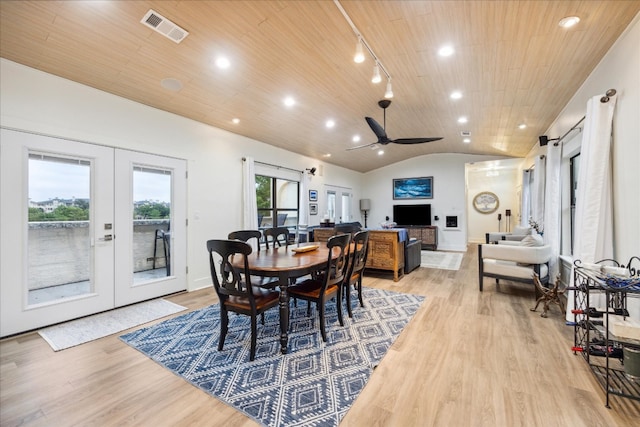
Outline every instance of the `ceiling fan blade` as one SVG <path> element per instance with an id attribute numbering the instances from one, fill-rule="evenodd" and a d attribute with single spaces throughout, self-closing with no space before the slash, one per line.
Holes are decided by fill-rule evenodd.
<path id="1" fill-rule="evenodd" d="M 383 127 L 379 125 L 379 123 L 372 118 L 370 117 L 365 117 L 365 119 L 369 125 L 372 130 L 378 138 L 378 142 L 381 143 L 386 143 L 390 142 L 385 131 Z"/>
<path id="2" fill-rule="evenodd" d="M 372 147 L 378 144 L 378 142 L 375 142 L 367 144 L 358 146 L 347 148 L 346 151 L 350 151 L 354 150 L 368 147 Z"/>
<path id="3" fill-rule="evenodd" d="M 402 138 L 394 140 L 392 140 L 389 142 L 400 144 L 416 144 L 429 142 L 436 141 L 443 139 L 443 137 L 426 137 L 424 138 Z"/>

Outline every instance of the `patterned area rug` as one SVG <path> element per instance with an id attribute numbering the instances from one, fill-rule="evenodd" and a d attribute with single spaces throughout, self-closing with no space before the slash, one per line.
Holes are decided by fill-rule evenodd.
<path id="1" fill-rule="evenodd" d="M 458 270 L 460 267 L 463 255 L 463 253 L 430 251 L 421 251 L 421 267 L 451 270 Z"/>
<path id="2" fill-rule="evenodd" d="M 250 329 L 248 316 L 230 314 L 230 324 L 223 351 L 217 352 L 220 316 L 218 304 L 185 314 L 122 336 L 122 340 L 207 393 L 229 404 L 265 426 L 337 426 L 365 385 L 373 370 L 423 302 L 424 297 L 368 288 L 363 288 L 365 309 L 353 301 L 353 320 L 344 313 L 345 327 L 339 325 L 334 302 L 329 302 L 326 311 L 327 342 L 323 343 L 318 327 L 319 319 L 314 305 L 308 318 L 306 302 L 300 301 L 297 308 L 291 305 L 289 347 L 287 355 L 280 354 L 278 308 L 270 310 L 265 314 L 265 325 L 258 324 L 258 337 L 256 359 L 249 363 Z"/>
<path id="3" fill-rule="evenodd" d="M 62 350 L 104 337 L 187 309 L 164 299 L 157 299 L 140 303 L 82 318 L 45 328 L 37 332 L 47 341 L 54 351 Z"/>

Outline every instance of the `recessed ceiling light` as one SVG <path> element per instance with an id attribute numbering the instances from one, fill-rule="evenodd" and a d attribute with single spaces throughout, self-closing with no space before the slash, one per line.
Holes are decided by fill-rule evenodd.
<path id="1" fill-rule="evenodd" d="M 560 20 L 558 25 L 564 28 L 568 28 L 572 27 L 578 23 L 580 22 L 580 18 L 576 16 L 569 16 L 571 17 L 566 17 Z"/>
<path id="2" fill-rule="evenodd" d="M 322 156 L 324 157 L 331 157 L 331 153 L 327 153 Z"/>
<path id="3" fill-rule="evenodd" d="M 449 45 L 445 45 L 439 49 L 438 54 L 443 57 L 447 57 L 453 55 L 453 54 L 455 51 L 453 47 Z"/>
<path id="4" fill-rule="evenodd" d="M 327 120 L 327 121 L 325 125 L 328 128 L 333 128 L 335 125 L 335 121 L 331 119 Z"/>
<path id="5" fill-rule="evenodd" d="M 523 123 L 517 126 L 519 127 L 517 128 L 521 129 L 525 129 L 527 126 L 527 125 Z"/>
<path id="6" fill-rule="evenodd" d="M 461 124 L 467 123 L 468 121 L 467 117 L 463 116 L 462 116 L 458 118 L 457 122 Z"/>
<path id="7" fill-rule="evenodd" d="M 283 100 L 285 106 L 290 107 L 292 107 L 294 104 L 295 106 L 295 101 L 293 97 L 289 96 Z"/>
<path id="8" fill-rule="evenodd" d="M 231 65 L 229 59 L 221 56 L 221 57 L 216 58 L 215 63 L 216 66 L 220 69 L 228 69 L 230 66 Z"/>
<path id="9" fill-rule="evenodd" d="M 470 138 L 465 138 L 464 137 L 463 142 L 468 144 L 469 142 L 470 144 L 471 140 Z"/>
<path id="10" fill-rule="evenodd" d="M 384 150 L 380 150 L 376 153 L 379 155 L 383 155 L 384 154 Z"/>
<path id="11" fill-rule="evenodd" d="M 451 99 L 458 99 L 462 98 L 462 93 L 459 91 L 455 91 L 451 93 L 450 96 Z"/>
<path id="12" fill-rule="evenodd" d="M 239 118 L 233 118 L 232 121 L 232 123 L 237 124 L 239 124 L 240 120 Z"/>
<path id="13" fill-rule="evenodd" d="M 166 78 L 161 81 L 161 86 L 166 89 L 169 90 L 176 92 L 180 91 L 182 89 L 183 85 L 181 81 L 177 79 L 173 78 Z"/>
<path id="14" fill-rule="evenodd" d="M 361 139 L 360 135 L 355 135 L 352 137 L 352 141 L 355 142 L 359 142 Z"/>

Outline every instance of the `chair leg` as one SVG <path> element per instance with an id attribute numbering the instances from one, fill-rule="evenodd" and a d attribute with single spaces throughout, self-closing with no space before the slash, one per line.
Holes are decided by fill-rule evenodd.
<path id="1" fill-rule="evenodd" d="M 365 308 L 364 307 L 362 292 L 362 274 L 361 274 L 357 282 L 357 287 L 358 295 L 361 307 Z"/>
<path id="2" fill-rule="evenodd" d="M 228 315 L 227 310 L 221 307 L 220 316 L 221 314 L 221 329 L 218 346 L 218 351 L 222 351 L 224 343 L 228 329 Z"/>
<path id="3" fill-rule="evenodd" d="M 264 325 L 265 323 L 265 317 L 264 313 L 265 312 L 261 313 L 261 324 Z"/>
<path id="4" fill-rule="evenodd" d="M 351 286 L 352 285 L 348 284 L 344 287 L 346 296 L 346 300 L 348 316 L 350 318 L 352 318 L 351 297 Z"/>
<path id="5" fill-rule="evenodd" d="M 318 300 L 318 308 L 320 319 L 320 329 L 322 338 L 325 343 L 326 341 L 325 323 L 324 310 L 324 303 L 321 299 L 319 302 Z"/>
<path id="6" fill-rule="evenodd" d="M 338 287 L 338 292 L 336 300 L 337 309 L 339 322 L 341 326 L 344 326 L 343 318 L 342 313 L 342 287 Z"/>
<path id="7" fill-rule="evenodd" d="M 255 358 L 256 349 L 257 335 L 257 320 L 256 316 L 251 316 L 251 338 L 250 357 L 250 361 L 253 361 Z"/>

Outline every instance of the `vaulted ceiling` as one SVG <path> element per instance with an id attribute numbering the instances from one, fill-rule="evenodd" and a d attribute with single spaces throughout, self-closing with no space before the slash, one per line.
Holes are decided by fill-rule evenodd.
<path id="1" fill-rule="evenodd" d="M 526 155 L 640 9 L 639 1 L 343 1 L 339 3 L 391 77 L 394 98 L 386 113 L 386 129 L 390 138 L 441 136 L 443 140 L 417 145 L 392 144 L 346 151 L 350 147 L 377 141 L 363 117 L 370 116 L 383 124 L 383 111 L 377 104 L 385 95 L 386 75 L 378 85 L 371 83 L 374 61 L 365 49 L 366 61 L 357 65 L 353 60 L 357 38 L 335 1 L 4 1 L 0 2 L 0 55 L 4 58 L 141 103 L 320 160 L 363 172 L 416 156 L 432 153 L 468 153 L 520 157 Z M 150 9 L 190 33 L 178 44 L 140 22 Z M 568 30 L 557 25 L 566 16 L 579 16 L 580 22 Z M 437 54 L 443 45 L 451 45 L 456 53 L 445 58 Z M 229 67 L 221 70 L 214 63 L 221 54 L 229 60 Z M 287 95 L 296 101 L 290 108 L 282 104 Z M 469 143 L 464 142 L 460 132 L 470 132 Z M 463 94 L 459 100 L 449 97 L 454 90 Z M 328 120 L 336 122 L 332 128 L 325 127 Z M 458 123 L 459 117 L 467 117 L 467 123 Z"/>

